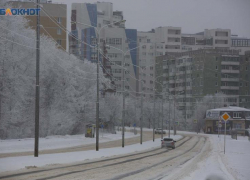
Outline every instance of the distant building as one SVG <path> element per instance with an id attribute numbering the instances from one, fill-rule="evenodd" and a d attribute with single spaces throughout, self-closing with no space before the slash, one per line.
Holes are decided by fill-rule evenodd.
<path id="1" fill-rule="evenodd" d="M 123 15 L 122 11 L 113 11 L 113 4 L 108 2 L 98 2 L 94 4 L 86 3 L 72 3 L 71 22 L 72 20 L 71 31 L 71 35 L 69 38 L 69 53 L 74 55 L 82 60 L 87 60 L 96 63 L 97 61 L 97 48 L 95 47 L 97 44 L 97 33 L 95 29 L 100 30 L 101 28 L 100 37 L 100 63 L 106 77 L 110 78 L 114 86 L 113 89 L 117 92 L 121 92 L 122 88 L 122 70 L 124 54 L 126 51 L 125 57 L 124 68 L 126 68 L 124 77 L 125 81 L 125 90 L 135 95 L 138 88 L 137 85 L 137 49 L 130 51 L 129 50 L 137 47 L 137 30 L 133 29 L 125 29 L 125 25 L 121 23 L 114 23 L 123 20 Z"/>
<path id="2" fill-rule="evenodd" d="M 157 77 L 155 77 L 155 65 L 154 66 L 155 57 L 163 55 L 168 52 L 180 52 L 181 50 L 181 28 L 179 27 L 174 27 L 168 26 L 166 27 L 160 27 L 156 28 L 151 31 L 147 32 L 138 32 L 138 36 L 137 36 L 139 48 L 139 62 L 138 62 L 142 70 L 139 75 L 139 79 L 140 79 L 144 82 L 143 85 L 143 89 L 139 83 L 139 91 L 145 93 L 144 96 L 150 98 L 152 98 L 154 93 L 155 79 L 157 80 Z"/>
<path id="3" fill-rule="evenodd" d="M 213 95 L 220 92 L 224 93 L 226 96 L 224 100 L 226 105 L 240 106 L 243 107 L 250 108 L 250 95 L 249 97 L 250 89 L 250 54 L 240 55 L 237 50 L 213 49 L 202 49 L 200 50 L 183 52 L 181 53 L 168 53 L 162 56 L 156 57 L 155 68 L 156 66 L 156 77 L 158 77 L 158 83 L 155 84 L 156 94 L 164 94 L 167 96 L 175 97 L 175 101 L 178 105 L 178 109 L 183 112 L 183 117 L 190 118 L 193 114 L 194 110 L 193 105 L 195 101 L 200 99 L 209 94 Z"/>
<path id="4" fill-rule="evenodd" d="M 154 91 L 155 82 L 160 78 L 155 75 L 155 67 L 153 63 L 155 58 L 158 56 L 164 55 L 168 53 L 172 53 L 192 51 L 196 51 L 202 49 L 210 49 L 227 50 L 231 49 L 238 50 L 240 55 L 244 55 L 246 51 L 250 51 L 250 43 L 248 39 L 244 39 L 236 37 L 235 35 L 231 35 L 231 29 L 206 29 L 202 32 L 194 34 L 186 34 L 182 33 L 182 29 L 179 27 L 175 27 L 167 26 L 165 27 L 159 27 L 147 32 L 138 32 L 138 42 L 140 46 L 139 53 L 139 63 L 143 70 L 138 77 L 143 80 L 145 88 L 144 86 L 142 90 L 140 83 L 139 86 L 139 91 L 143 90 L 147 97 L 153 97 Z"/>
<path id="5" fill-rule="evenodd" d="M 43 0 L 45 1 L 41 1 L 42 5 L 42 9 L 40 12 L 40 23 L 43 28 L 40 28 L 40 33 L 54 39 L 55 43 L 56 41 L 59 46 L 58 47 L 66 50 L 67 40 L 67 34 L 69 34 L 65 32 L 67 27 L 67 6 L 64 4 L 56 4 L 48 3 L 51 1 L 47 1 Z M 36 4 L 35 3 L 28 0 L 24 0 L 26 1 L 11 1 L 10 4 L 14 7 L 31 8 L 35 8 Z M 26 19 L 28 19 L 29 26 L 33 29 L 36 30 L 37 23 L 36 16 L 25 16 Z"/>
<path id="6" fill-rule="evenodd" d="M 224 120 L 223 119 L 222 121 L 220 117 L 225 113 L 228 113 L 230 117 L 230 118 L 226 124 L 227 133 L 230 133 L 230 130 L 234 129 L 237 130 L 238 133 L 241 134 L 245 135 L 245 129 L 249 129 L 250 127 L 250 109 L 243 108 L 239 107 L 230 106 L 228 107 L 219 108 L 215 109 L 211 109 L 206 111 L 205 124 L 205 133 L 212 134 L 216 134 L 218 133 L 218 129 L 221 120 L 221 126 L 220 132 L 224 134 L 225 124 Z"/>
<path id="7" fill-rule="evenodd" d="M 232 44 L 231 48 L 234 49 L 239 50 L 240 52 L 240 54 L 245 54 L 246 51 L 250 51 L 250 38 L 247 38 L 239 37 L 236 35 L 232 35 L 231 39 L 232 43 Z"/>
<path id="8" fill-rule="evenodd" d="M 182 51 L 186 51 L 202 49 L 229 49 L 231 46 L 231 30 L 229 29 L 205 29 L 204 31 L 199 33 L 193 34 L 182 34 L 181 37 L 182 38 L 181 43 L 182 47 Z"/>

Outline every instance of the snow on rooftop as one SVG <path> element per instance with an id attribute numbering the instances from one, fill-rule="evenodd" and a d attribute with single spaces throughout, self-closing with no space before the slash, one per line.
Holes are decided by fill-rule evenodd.
<path id="1" fill-rule="evenodd" d="M 228 106 L 230 107 L 225 107 L 213 109 L 210 110 L 214 111 L 250 111 L 250 109 L 242 108 L 243 107 L 232 106 Z"/>

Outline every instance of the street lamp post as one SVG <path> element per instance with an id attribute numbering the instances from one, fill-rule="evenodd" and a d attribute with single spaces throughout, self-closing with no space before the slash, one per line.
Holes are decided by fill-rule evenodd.
<path id="1" fill-rule="evenodd" d="M 100 33 L 103 28 L 108 26 L 111 25 L 119 23 L 123 23 L 127 20 L 123 20 L 115 22 L 108 24 L 107 24 L 103 26 L 98 30 L 97 27 L 95 27 L 91 25 L 83 23 L 78 22 L 74 22 L 72 23 L 76 23 L 91 27 L 95 29 L 97 36 L 97 92 L 96 109 L 96 151 L 99 151 L 99 61 L 100 63 L 99 55 L 100 37 Z M 124 129 L 123 130 L 124 132 Z"/>
<path id="2" fill-rule="evenodd" d="M 162 126 L 161 139 L 163 139 L 163 118 L 164 120 L 163 115 L 163 108 L 164 102 L 163 101 L 164 101 L 162 97 L 162 121 L 161 124 L 162 122 L 161 126 Z"/>
<path id="3" fill-rule="evenodd" d="M 125 119 L 125 111 L 124 113 L 125 109 L 125 93 L 124 82 L 125 80 L 124 75 L 125 75 L 124 71 L 125 55 L 124 53 L 123 58 L 122 66 L 123 70 L 122 73 L 123 71 L 122 75 L 123 73 L 122 78 L 123 76 L 122 80 L 123 78 L 122 85 L 122 89 L 123 93 L 122 94 L 122 103 L 123 101 L 122 110 L 122 147 L 124 147 L 125 142 L 124 138 L 125 140 L 125 133 L 124 135 L 125 131 L 124 123 Z"/>
<path id="4" fill-rule="evenodd" d="M 155 139 L 155 88 L 154 90 L 154 105 L 153 109 L 154 107 L 153 112 L 153 119 L 154 117 L 153 122 L 153 143 Z"/>
<path id="5" fill-rule="evenodd" d="M 36 36 L 37 37 L 36 46 L 36 83 L 35 100 L 35 138 L 34 155 L 36 157 L 38 157 L 39 145 L 39 110 L 40 90 L 39 80 L 40 62 L 40 14 L 38 11 L 37 18 Z M 37 0 L 37 9 L 40 8 L 40 0 Z"/>
<path id="6" fill-rule="evenodd" d="M 113 46 L 107 45 L 107 46 L 117 50 L 121 52 L 122 52 L 123 56 L 122 69 L 123 69 L 122 74 L 123 74 L 122 81 L 122 102 L 123 100 L 122 105 L 122 147 L 126 146 L 125 145 L 125 129 L 124 125 L 125 117 L 125 90 L 124 86 L 125 82 L 125 66 L 124 68 L 125 62 L 125 57 L 128 52 L 136 49 L 140 47 L 141 46 L 138 46 L 134 48 L 130 49 L 125 52 L 124 51 Z M 141 145 L 142 143 L 142 127 L 141 128 Z M 142 118 L 141 116 L 141 120 L 142 122 Z M 142 125 L 142 123 L 140 124 Z"/>

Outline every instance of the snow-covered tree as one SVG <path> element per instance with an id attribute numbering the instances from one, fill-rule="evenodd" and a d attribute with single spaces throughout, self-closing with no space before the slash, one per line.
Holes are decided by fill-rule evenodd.
<path id="1" fill-rule="evenodd" d="M 72 134 L 82 132 L 86 123 L 95 121 L 95 117 L 96 85 L 96 65 L 86 61 L 82 61 L 73 56 L 59 49 L 54 41 L 48 37 L 41 35 L 40 66 L 40 136 L 45 136 L 53 134 Z M 27 20 L 21 16 L 0 16 L 0 72 L 0 138 L 9 138 L 34 137 L 35 94 L 36 48 L 36 40 L 35 31 L 29 28 L 27 24 Z M 109 83 L 100 70 L 100 79 L 102 83 Z M 0 7 L 7 8 L 5 1 L 0 1 Z"/>
<path id="2" fill-rule="evenodd" d="M 204 121 L 206 110 L 211 109 L 213 109 L 223 107 L 227 104 L 225 102 L 225 98 L 226 96 L 222 93 L 218 93 L 214 95 L 207 95 L 200 99 L 196 100 L 194 106 L 194 111 L 195 109 L 193 116 L 190 120 L 189 122 L 192 127 L 189 127 L 195 129 L 197 128 L 196 125 L 193 124 L 193 119 L 195 119 L 199 120 L 199 126 L 202 128 L 204 125 L 205 121 Z"/>

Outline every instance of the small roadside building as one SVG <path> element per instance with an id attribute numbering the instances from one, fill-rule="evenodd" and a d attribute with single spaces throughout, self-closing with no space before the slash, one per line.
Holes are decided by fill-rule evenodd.
<path id="1" fill-rule="evenodd" d="M 219 129 L 220 133 L 224 133 L 225 126 L 225 122 L 221 118 L 221 117 L 225 112 L 229 114 L 230 118 L 227 122 L 226 125 L 227 132 L 231 132 L 229 130 L 236 129 L 239 135 L 240 134 L 245 135 L 245 130 L 249 128 L 250 128 L 250 109 L 243 108 L 241 107 L 230 106 L 228 107 L 219 108 L 215 109 L 211 109 L 206 111 L 205 124 L 205 133 L 210 134 L 217 134 Z M 221 124 L 221 128 L 219 128 L 219 124 Z"/>

